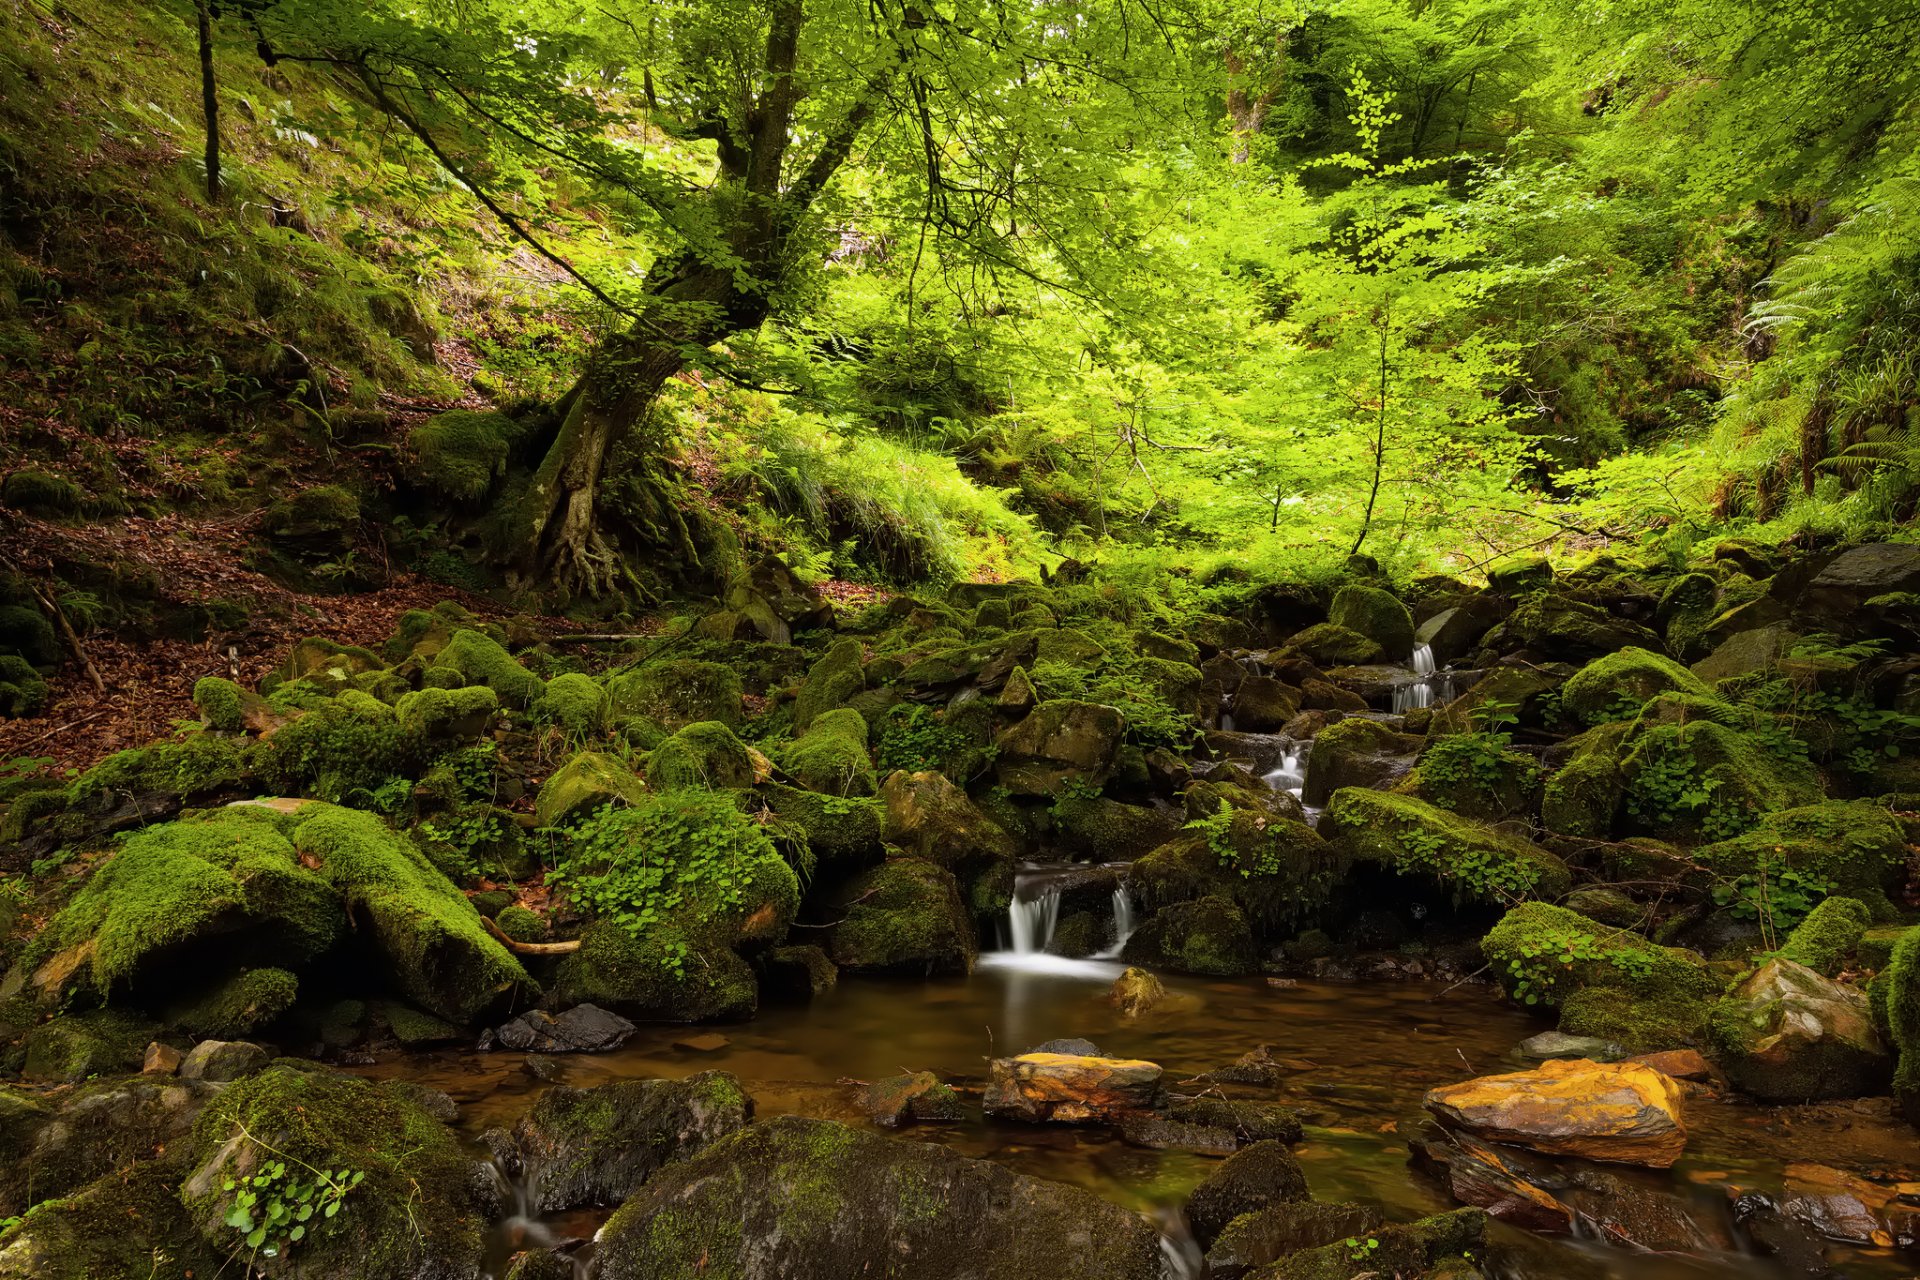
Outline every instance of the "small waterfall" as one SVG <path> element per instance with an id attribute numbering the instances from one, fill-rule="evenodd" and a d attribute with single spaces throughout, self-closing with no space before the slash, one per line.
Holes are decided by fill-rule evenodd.
<path id="1" fill-rule="evenodd" d="M 1302 794 L 1305 780 L 1303 754 L 1298 745 L 1290 745 L 1278 766 L 1263 775 L 1262 781 L 1272 790 L 1284 790 L 1298 797 Z"/>
<path id="2" fill-rule="evenodd" d="M 1017 954 L 1031 954 L 1044 952 L 1052 940 L 1058 917 L 1061 896 L 1058 890 L 1048 889 L 1031 898 L 1023 900 L 1016 896 L 1009 908 L 1010 949 Z"/>
<path id="3" fill-rule="evenodd" d="M 1410 682 L 1396 686 L 1393 693 L 1393 713 L 1399 714 L 1433 705 L 1436 700 L 1446 701 L 1451 692 L 1451 676 L 1447 673 L 1438 671 L 1431 646 L 1423 643 L 1415 645 L 1410 662 L 1416 678 Z"/>
<path id="4" fill-rule="evenodd" d="M 1112 897 L 1114 942 L 1107 948 L 1095 954 L 1094 959 L 1114 959 L 1120 956 L 1129 938 L 1136 927 L 1135 910 L 1128 889 L 1122 884 L 1114 890 Z"/>

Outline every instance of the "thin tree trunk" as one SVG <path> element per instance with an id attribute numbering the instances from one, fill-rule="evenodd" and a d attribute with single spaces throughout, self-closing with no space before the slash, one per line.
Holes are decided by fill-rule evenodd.
<path id="1" fill-rule="evenodd" d="M 212 20 L 209 0 L 196 0 L 199 49 L 205 130 L 205 165 L 208 200 L 218 201 L 221 193 L 221 167 L 217 93 L 214 59 Z"/>
<path id="2" fill-rule="evenodd" d="M 1369 532 L 1383 476 L 1389 384 L 1388 350 L 1390 327 L 1390 301 L 1382 306 L 1380 329 L 1379 368 L 1379 399 L 1374 450 L 1374 468 L 1367 506 L 1363 518 L 1362 526 L 1349 554 L 1358 554 Z"/>

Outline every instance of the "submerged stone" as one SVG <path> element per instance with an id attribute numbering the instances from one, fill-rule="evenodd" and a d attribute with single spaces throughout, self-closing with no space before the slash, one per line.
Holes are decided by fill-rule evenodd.
<path id="1" fill-rule="evenodd" d="M 1085 1123 L 1116 1119 L 1130 1113 L 1152 1110 L 1160 1099 L 1161 1066 L 1141 1060 L 1036 1052 L 991 1062 L 991 1080 L 984 1098 L 986 1113 L 1030 1122 Z"/>

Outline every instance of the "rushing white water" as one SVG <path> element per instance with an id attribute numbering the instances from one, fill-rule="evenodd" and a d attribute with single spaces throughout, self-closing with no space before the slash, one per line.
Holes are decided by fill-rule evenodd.
<path id="1" fill-rule="evenodd" d="M 1416 644 L 1410 662 L 1416 678 L 1412 681 L 1396 686 L 1393 695 L 1393 710 L 1395 714 L 1402 714 L 1415 709 L 1429 707 L 1437 700 L 1445 701 L 1451 692 L 1451 678 L 1447 673 L 1438 671 L 1431 646 L 1426 644 Z"/>
<path id="2" fill-rule="evenodd" d="M 1114 942 L 1107 948 L 1097 953 L 1095 959 L 1114 959 L 1119 957 L 1136 926 L 1133 902 L 1125 886 L 1121 885 L 1115 889 L 1112 897 Z"/>
<path id="3" fill-rule="evenodd" d="M 1016 896 L 1009 908 L 1009 938 L 1011 951 L 1017 954 L 1032 954 L 1044 952 L 1052 940 L 1059 914 L 1060 894 L 1058 890 L 1046 890 L 1025 901 Z"/>
<path id="4" fill-rule="evenodd" d="M 1263 775 L 1263 781 L 1271 790 L 1284 790 L 1298 797 L 1303 793 L 1305 777 L 1302 755 L 1297 746 L 1289 749 L 1282 759 L 1280 765 Z"/>

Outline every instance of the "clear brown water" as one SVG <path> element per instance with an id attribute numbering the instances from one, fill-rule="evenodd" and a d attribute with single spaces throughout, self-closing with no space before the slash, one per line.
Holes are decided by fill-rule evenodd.
<path id="1" fill-rule="evenodd" d="M 1379 1203 L 1394 1217 L 1412 1217 L 1453 1207 L 1446 1193 L 1409 1168 L 1407 1142 L 1424 1126 L 1421 1097 L 1431 1087 L 1516 1066 L 1512 1045 L 1543 1027 L 1481 986 L 1445 987 L 1436 983 L 1340 984 L 1163 978 L 1183 1007 L 1128 1022 L 1104 998 L 1118 965 L 1079 965 L 1064 974 L 1021 972 L 986 964 L 970 978 L 928 982 L 849 981 L 809 1006 L 767 1008 L 751 1023 L 715 1028 L 647 1027 L 616 1053 L 565 1058 L 563 1082 L 580 1087 L 623 1078 L 676 1077 L 716 1067 L 740 1077 L 763 1115 L 802 1113 L 861 1123 L 851 1084 L 910 1070 L 934 1070 L 963 1088 L 983 1082 L 988 1060 L 1057 1037 L 1084 1036 L 1109 1054 L 1156 1060 L 1175 1082 L 1226 1063 L 1264 1043 L 1295 1071 L 1277 1097 L 1299 1108 L 1309 1133 L 1298 1151 L 1316 1198 Z M 1842 1108 L 1779 1109 L 1697 1098 L 1688 1100 L 1689 1152 L 1670 1172 L 1606 1168 L 1648 1190 L 1677 1193 L 1710 1238 L 1732 1243 L 1728 1188 L 1776 1190 L 1788 1160 L 1814 1160 L 1863 1171 L 1920 1171 L 1920 1133 Z M 1211 1157 L 1131 1147 L 1102 1131 L 975 1121 L 902 1130 L 904 1139 L 936 1142 L 1043 1177 L 1082 1185 L 1116 1202 L 1166 1216 L 1216 1163 Z M 1785 1274 L 1765 1260 L 1724 1251 L 1681 1257 L 1502 1231 L 1514 1276 L 1540 1280 L 1764 1279 Z M 469 1133 L 511 1124 L 548 1085 L 526 1073 L 521 1054 L 444 1051 L 383 1062 L 368 1073 L 401 1076 L 444 1090 L 462 1106 L 461 1126 Z M 1853 1277 L 1913 1276 L 1910 1255 L 1835 1247 L 1830 1256 Z M 709 1029 L 727 1037 L 725 1046 L 704 1052 L 675 1045 Z M 552 1224 L 562 1233 L 590 1234 L 598 1220 L 586 1214 Z"/>

